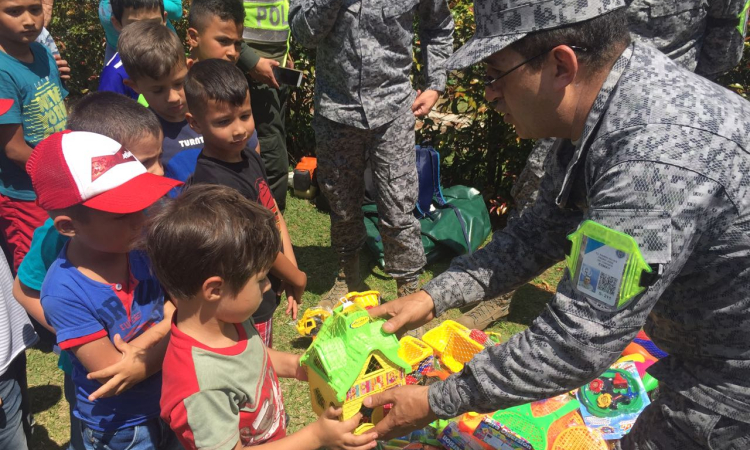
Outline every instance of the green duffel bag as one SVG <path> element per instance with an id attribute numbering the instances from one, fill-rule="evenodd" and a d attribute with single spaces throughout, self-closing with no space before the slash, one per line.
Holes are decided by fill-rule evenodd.
<path id="1" fill-rule="evenodd" d="M 441 201 L 434 201 L 430 209 L 420 221 L 422 243 L 428 263 L 444 257 L 452 258 L 459 255 L 473 252 L 484 242 L 491 232 L 490 217 L 481 194 L 475 188 L 459 185 L 441 189 L 445 203 Z M 376 204 L 363 205 L 364 218 L 367 234 L 366 245 L 374 255 L 379 265 L 384 268 L 384 257 L 382 241 L 378 228 L 378 218 Z"/>

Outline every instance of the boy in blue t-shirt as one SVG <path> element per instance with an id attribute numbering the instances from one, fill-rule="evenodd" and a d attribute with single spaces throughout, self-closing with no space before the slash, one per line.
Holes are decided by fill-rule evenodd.
<path id="1" fill-rule="evenodd" d="M 203 137 L 192 129 L 186 120 L 187 106 L 183 85 L 188 69 L 184 48 L 179 38 L 163 26 L 150 22 L 138 22 L 130 25 L 124 29 L 120 36 L 118 45 L 119 53 L 126 71 L 130 78 L 124 81 L 126 85 L 142 95 L 161 122 L 164 135 L 162 161 L 166 176 L 183 182 L 193 173 L 198 155 L 203 145 Z"/>
<path id="2" fill-rule="evenodd" d="M 166 21 L 166 15 L 163 2 L 159 0 L 112 0 L 112 23 L 119 32 L 128 25 L 141 21 L 150 21 L 164 25 Z M 108 60 L 100 76 L 99 91 L 111 91 L 127 96 L 135 100 L 138 99 L 138 94 L 131 88 L 124 84 L 124 80 L 130 78 L 124 68 L 118 52 Z"/>
<path id="3" fill-rule="evenodd" d="M 129 250 L 138 236 L 145 217 L 144 210 L 181 183 L 148 172 L 130 151 L 112 139 L 94 133 L 64 131 L 51 136 L 39 144 L 32 153 L 27 166 L 39 204 L 53 219 L 56 230 L 69 239 L 48 272 L 41 290 L 41 301 L 48 324 L 56 330 L 58 345 L 70 355 L 73 365 L 72 379 L 76 387 L 76 416 L 81 420 L 84 448 L 136 449 L 149 448 L 168 449 L 179 448 L 174 436 L 159 419 L 159 395 L 161 387 L 160 364 L 148 364 L 149 377 L 117 396 L 93 399 L 89 396 L 101 387 L 98 381 L 88 379 L 87 375 L 116 364 L 123 356 L 118 350 L 122 343 L 132 341 L 165 318 L 164 296 L 158 281 L 151 274 L 148 261 L 142 253 Z M 143 354 L 147 362 L 162 359 L 167 339 L 163 340 Z"/>
<path id="4" fill-rule="evenodd" d="M 131 99 L 111 92 L 98 92 L 86 96 L 78 102 L 69 117 L 68 126 L 71 130 L 98 133 L 122 143 L 146 168 L 148 172 L 158 175 L 164 175 L 160 160 L 162 136 L 160 124 L 154 114 Z M 59 234 L 55 228 L 52 219 L 48 219 L 34 233 L 29 251 L 19 267 L 13 288 L 13 295 L 31 317 L 53 333 L 54 329 L 46 322 L 40 300 L 40 292 L 46 273 L 57 258 L 68 238 Z M 122 360 L 101 374 L 94 373 L 92 377 L 106 384 L 94 393 L 94 397 L 124 390 L 130 385 L 141 380 L 144 375 L 143 364 L 137 357 L 136 347 L 127 347 Z M 80 422 L 73 414 L 76 402 L 74 388 L 71 378 L 72 366 L 66 352 L 61 352 L 58 366 L 65 372 L 64 393 L 70 407 L 70 450 L 84 450 Z M 150 348 L 169 331 L 169 325 L 165 323 L 143 333 L 131 344 L 141 348 Z"/>
<path id="5" fill-rule="evenodd" d="M 34 41 L 42 31 L 43 15 L 41 0 L 19 0 L 7 5 L 5 0 L 0 2 L 0 85 L 0 98 L 14 100 L 13 106 L 0 118 L 0 231 L 12 256 L 12 270 L 16 270 L 28 249 L 33 232 L 46 218 L 46 213 L 35 204 L 35 195 L 29 178 L 24 169 L 28 157 L 35 145 L 50 134 L 65 128 L 67 115 L 64 100 L 68 93 L 62 84 L 55 60 L 46 47 Z"/>

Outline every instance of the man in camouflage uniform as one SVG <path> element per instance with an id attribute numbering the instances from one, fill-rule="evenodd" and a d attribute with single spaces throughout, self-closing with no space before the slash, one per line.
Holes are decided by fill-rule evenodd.
<path id="1" fill-rule="evenodd" d="M 419 274 L 425 263 L 418 220 L 412 214 L 418 192 L 415 152 L 415 116 L 428 113 L 445 87 L 446 75 L 444 64 L 452 52 L 454 23 L 446 0 L 291 0 L 289 19 L 294 38 L 303 46 L 317 48 L 314 128 L 316 136 L 319 184 L 331 207 L 331 242 L 339 258 L 340 270 L 333 289 L 322 298 L 321 305 L 330 306 L 348 291 L 359 289 L 360 279 L 358 253 L 365 241 L 366 234 L 361 207 L 363 202 L 365 162 L 368 156 L 372 169 L 385 256 L 385 271 L 397 281 L 400 295 L 416 292 Z M 419 32 L 426 85 L 424 92 L 414 92 L 411 81 L 415 12 L 419 19 Z"/>
<path id="2" fill-rule="evenodd" d="M 547 159 L 538 200 L 480 251 L 454 259 L 450 268 L 414 295 L 371 309 L 371 314 L 390 318 L 383 328 L 388 332 L 416 327 L 451 308 L 514 289 L 562 259 L 571 250 L 566 236 L 586 220 L 631 237 L 654 275 L 645 291 L 607 309 L 565 272 L 552 301 L 528 329 L 511 337 L 507 343 L 482 350 L 460 372 L 430 386 L 410 386 L 393 389 L 364 401 L 367 408 L 393 402 L 390 413 L 374 428 L 380 438 L 403 434 L 408 428 L 422 426 L 437 417 L 450 418 L 467 411 L 488 412 L 561 394 L 590 382 L 612 364 L 642 327 L 667 355 L 648 370 L 660 383 L 660 395 L 641 415 L 631 432 L 617 445 L 624 449 L 750 449 L 750 144 L 750 102 L 678 65 L 651 45 L 629 41 L 621 0 L 557 1 L 475 0 L 477 34 L 448 62 L 448 68 L 487 62 L 486 96 L 524 138 L 557 137 Z"/>
<path id="3" fill-rule="evenodd" d="M 632 37 L 637 41 L 650 43 L 683 67 L 711 79 L 730 70 L 740 62 L 743 53 L 745 33 L 745 26 L 738 26 L 747 22 L 747 0 L 689 0 L 685 1 L 663 0 L 626 0 L 629 27 Z M 525 209 L 535 201 L 544 170 L 544 161 L 554 141 L 543 139 L 538 141 L 527 158 L 526 164 L 511 191 L 516 207 L 510 213 L 510 221 L 524 213 Z M 484 329 L 494 321 L 507 315 L 513 291 L 490 301 L 482 302 L 457 321 L 471 328 Z"/>

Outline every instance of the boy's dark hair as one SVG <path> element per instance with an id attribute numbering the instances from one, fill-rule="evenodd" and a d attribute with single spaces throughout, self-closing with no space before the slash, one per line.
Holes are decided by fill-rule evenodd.
<path id="1" fill-rule="evenodd" d="M 597 72 L 614 59 L 630 42 L 630 36 L 627 24 L 626 8 L 622 8 L 589 20 L 558 28 L 531 33 L 523 38 L 511 44 L 511 48 L 520 54 L 526 59 L 534 57 L 559 45 L 565 45 L 578 47 L 586 51 L 576 51 L 576 55 L 580 63 L 585 65 L 593 72 Z M 538 58 L 528 62 L 532 69 L 538 70 L 543 66 L 544 58 Z"/>
<path id="2" fill-rule="evenodd" d="M 198 293 L 205 280 L 213 276 L 220 276 L 234 294 L 240 291 L 251 277 L 270 269 L 281 247 L 281 239 L 272 213 L 262 206 L 243 197 L 237 190 L 219 185 L 197 184 L 186 189 L 174 201 L 166 202 L 149 222 L 145 239 L 145 248 L 151 261 L 154 272 L 166 291 L 174 298 L 180 300 L 188 299 Z"/>
<path id="3" fill-rule="evenodd" d="M 225 103 L 236 107 L 242 105 L 249 94 L 249 90 L 246 78 L 240 69 L 228 61 L 216 59 L 209 59 L 202 61 L 196 62 L 190 69 L 186 78 L 184 89 L 188 108 L 194 115 L 205 111 L 206 106 L 209 100 Z"/>
<path id="4" fill-rule="evenodd" d="M 223 21 L 231 21 L 238 25 L 244 24 L 246 14 L 242 0 L 192 0 L 188 17 L 188 26 L 195 29 L 199 32 L 203 31 L 205 24 L 211 20 L 212 16 L 216 16 Z"/>
<path id="5" fill-rule="evenodd" d="M 146 76 L 158 80 L 168 75 L 177 68 L 186 67 L 186 60 L 185 51 L 182 43 L 177 35 L 161 24 L 149 21 L 139 21 L 124 28 L 118 40 L 118 51 L 126 72 L 130 78 L 136 81 Z"/>
<path id="6" fill-rule="evenodd" d="M 74 131 L 84 131 L 91 132 L 106 136 L 121 143 L 150 135 L 158 137 L 161 132 L 161 125 L 155 114 L 149 109 L 139 104 L 130 98 L 113 92 L 101 91 L 84 96 L 75 106 L 68 117 L 67 128 Z"/>
<path id="7" fill-rule="evenodd" d="M 152 10 L 159 9 L 162 15 L 164 14 L 164 5 L 162 0 L 111 0 L 112 16 L 116 18 L 118 22 L 122 23 L 122 16 L 126 8 L 130 8 L 134 10 L 143 9 Z"/>

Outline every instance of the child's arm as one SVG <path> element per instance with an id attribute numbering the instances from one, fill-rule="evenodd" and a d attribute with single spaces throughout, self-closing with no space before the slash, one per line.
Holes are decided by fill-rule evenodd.
<path id="1" fill-rule="evenodd" d="M 370 432 L 360 435 L 354 435 L 353 432 L 359 424 L 361 419 L 361 413 L 341 423 L 337 418 L 343 413 L 342 409 L 336 409 L 329 407 L 316 421 L 293 434 L 279 440 L 259 445 L 253 447 L 259 450 L 286 450 L 292 448 L 299 450 L 316 450 L 322 448 L 330 449 L 363 450 L 374 448 L 377 444 L 377 434 Z M 244 448 L 239 440 L 233 449 L 238 450 Z"/>
<path id="2" fill-rule="evenodd" d="M 96 399 L 118 395 L 161 370 L 168 343 L 172 316 L 175 310 L 174 304 L 165 300 L 164 311 L 164 319 L 158 324 L 150 328 L 134 339 L 126 343 L 117 334 L 114 340 L 115 348 L 123 355 L 121 360 L 101 370 L 91 372 L 87 375 L 87 379 L 95 379 L 103 385 L 89 396 L 90 402 Z"/>
<path id="3" fill-rule="evenodd" d="M 298 267 L 291 240 L 285 220 L 277 204 L 274 199 L 279 223 L 279 229 L 282 240 L 283 252 L 285 257 L 296 267 Z M 282 292 L 287 291 L 287 297 L 288 305 L 286 311 L 286 313 L 291 315 L 292 319 L 297 320 L 298 309 L 302 302 L 302 295 L 304 289 L 297 291 L 291 283 L 289 286 L 283 286 Z"/>
<path id="4" fill-rule="evenodd" d="M 278 377 L 287 378 L 294 378 L 301 381 L 307 381 L 307 376 L 306 372 L 302 366 L 300 366 L 300 360 L 301 356 L 285 352 L 281 352 L 270 348 L 266 348 L 275 371 Z"/>
<path id="5" fill-rule="evenodd" d="M 24 169 L 27 161 L 33 149 L 25 142 L 23 131 L 21 124 L 5 124 L 0 126 L 0 147 L 4 147 L 6 155 L 13 162 Z"/>
<path id="6" fill-rule="evenodd" d="M 291 286 L 291 294 L 287 293 L 289 302 L 293 304 L 292 308 L 288 308 L 287 312 L 292 309 L 294 313 L 293 318 L 296 318 L 296 311 L 298 303 L 301 302 L 302 295 L 305 289 L 307 281 L 307 275 L 301 271 L 286 257 L 284 253 L 279 252 L 270 271 L 274 275 Z"/>
<path id="7" fill-rule="evenodd" d="M 55 333 L 54 328 L 47 323 L 41 303 L 40 298 L 40 292 L 36 290 L 32 289 L 20 282 L 18 276 L 16 276 L 13 286 L 13 294 L 18 303 L 22 306 L 29 315 L 40 324 L 53 333 Z"/>

